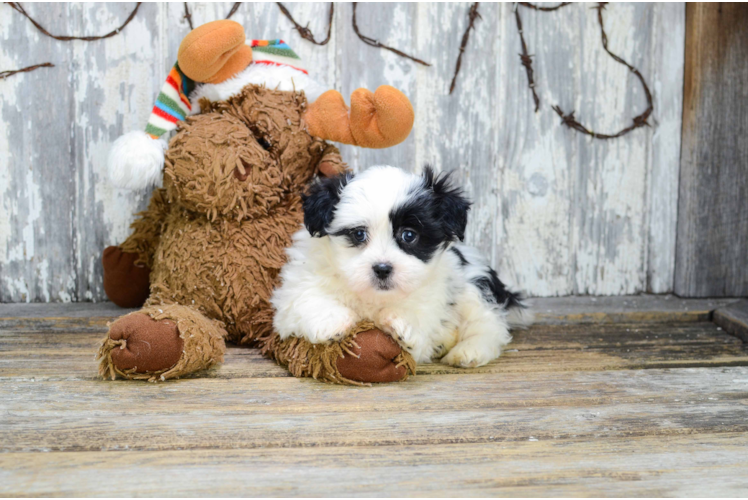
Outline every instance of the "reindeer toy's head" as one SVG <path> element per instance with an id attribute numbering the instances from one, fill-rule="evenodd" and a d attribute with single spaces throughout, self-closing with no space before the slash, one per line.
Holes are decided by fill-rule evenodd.
<path id="1" fill-rule="evenodd" d="M 299 58 L 282 40 L 246 42 L 243 27 L 234 21 L 216 21 L 199 27 L 189 33 L 180 46 L 178 59 L 159 95 L 145 132 L 132 132 L 117 140 L 109 156 L 109 175 L 116 186 L 138 190 L 163 181 L 170 199 L 177 200 L 187 208 L 214 218 L 218 215 L 239 218 L 265 214 L 284 201 L 284 194 L 308 182 L 315 172 L 328 176 L 339 173 L 345 166 L 335 148 L 325 141 L 331 141 L 371 148 L 384 148 L 403 142 L 412 128 L 414 118 L 412 106 L 406 96 L 391 86 L 381 86 L 373 93 L 365 89 L 353 91 L 350 110 L 338 91 L 323 89 L 309 77 Z M 178 131 L 167 146 L 163 137 L 178 127 Z"/>

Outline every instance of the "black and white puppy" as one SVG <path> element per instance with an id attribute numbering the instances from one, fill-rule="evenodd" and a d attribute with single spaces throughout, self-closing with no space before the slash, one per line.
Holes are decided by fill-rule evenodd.
<path id="1" fill-rule="evenodd" d="M 295 234 L 293 245 L 287 250 L 288 260 L 281 273 L 282 283 L 274 292 L 272 303 L 275 309 L 274 326 L 282 338 L 303 337 L 314 343 L 340 339 L 360 320 L 370 320 L 389 334 L 420 363 L 441 357 L 444 364 L 467 367 L 481 366 L 498 357 L 511 338 L 509 326 L 528 324 L 530 318 L 519 295 L 508 290 L 482 256 L 475 249 L 456 243 L 463 240 L 470 205 L 460 189 L 450 184 L 448 175 L 436 176 L 428 165 L 420 176 L 389 166 L 371 167 L 355 177 L 349 174 L 320 181 L 312 187 L 303 204 L 306 227 Z"/>

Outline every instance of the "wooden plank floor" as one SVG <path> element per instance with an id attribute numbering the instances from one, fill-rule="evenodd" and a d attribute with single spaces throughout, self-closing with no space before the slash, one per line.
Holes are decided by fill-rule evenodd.
<path id="1" fill-rule="evenodd" d="M 110 305 L 0 305 L 0 495 L 119 496 L 223 495 L 266 496 L 482 496 L 747 496 L 748 488 L 748 350 L 741 340 L 711 322 L 711 311 L 732 301 L 691 301 L 646 297 L 614 299 L 548 299 L 536 302 L 540 324 L 515 334 L 515 340 L 500 360 L 480 369 L 466 370 L 437 365 L 420 365 L 418 375 L 403 383 L 362 388 L 334 386 L 287 376 L 286 371 L 248 349 L 231 348 L 223 366 L 192 378 L 158 384 L 97 380 L 94 353 L 107 321 L 121 312 Z"/>

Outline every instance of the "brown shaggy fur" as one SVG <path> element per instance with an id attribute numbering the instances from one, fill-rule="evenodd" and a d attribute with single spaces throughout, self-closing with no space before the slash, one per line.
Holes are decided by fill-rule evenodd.
<path id="1" fill-rule="evenodd" d="M 300 194 L 315 173 L 315 167 L 323 159 L 336 161 L 345 168 L 335 147 L 305 133 L 302 115 L 307 103 L 303 93 L 281 92 L 250 84 L 239 95 L 217 103 L 201 102 L 202 114 L 187 118 L 171 141 L 165 159 L 164 188 L 154 192 L 149 208 L 134 225 L 135 232 L 121 245 L 124 251 L 136 250 L 151 269 L 151 294 L 145 305 L 178 304 L 192 306 L 208 317 L 223 321 L 229 342 L 247 343 L 269 336 L 272 330 L 272 317 L 269 299 L 285 259 L 285 249 L 303 221 Z"/>

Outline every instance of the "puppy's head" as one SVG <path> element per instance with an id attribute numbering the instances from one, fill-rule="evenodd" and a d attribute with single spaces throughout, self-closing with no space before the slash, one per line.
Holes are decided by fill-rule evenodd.
<path id="1" fill-rule="evenodd" d="M 425 284 L 441 255 L 452 241 L 463 240 L 470 204 L 460 190 L 450 184 L 448 175 L 436 176 L 428 165 L 420 176 L 389 166 L 373 167 L 354 177 L 348 174 L 324 180 L 314 185 L 304 200 L 305 225 L 312 236 L 329 238 L 334 265 L 338 274 L 344 277 L 353 291 L 360 293 L 408 293 Z"/>

